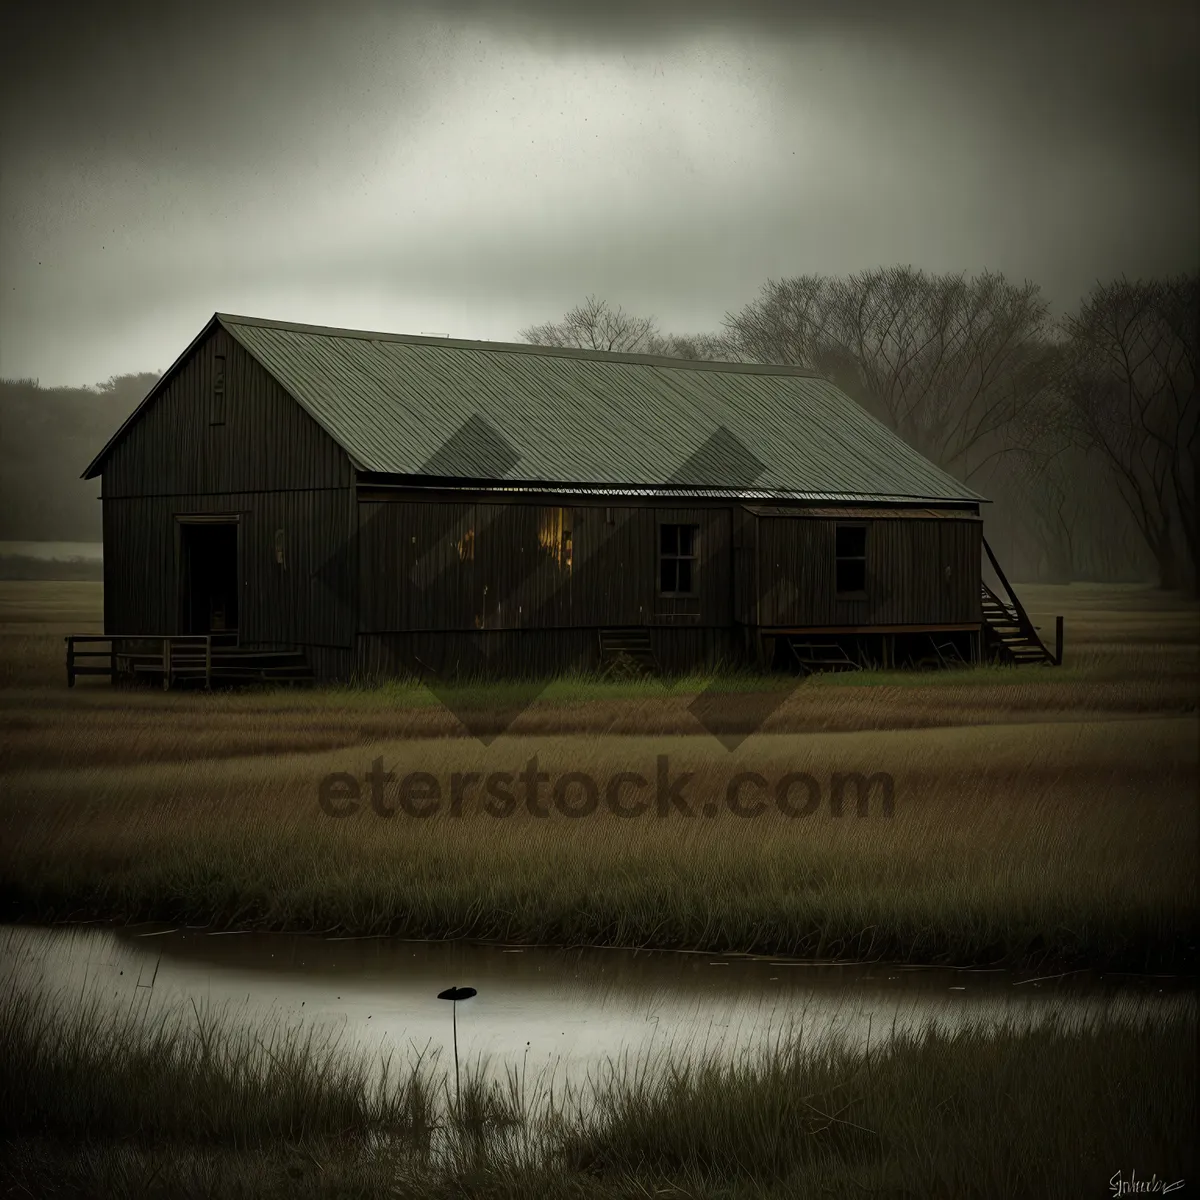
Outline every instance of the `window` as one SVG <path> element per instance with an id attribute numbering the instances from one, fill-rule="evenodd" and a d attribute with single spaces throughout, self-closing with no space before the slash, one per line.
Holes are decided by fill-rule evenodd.
<path id="1" fill-rule="evenodd" d="M 224 425 L 226 418 L 225 400 L 226 378 L 225 368 L 226 364 L 226 359 L 224 355 L 215 356 L 210 413 L 210 425 Z"/>
<path id="2" fill-rule="evenodd" d="M 670 595 L 691 595 L 695 593 L 695 572 L 698 525 L 664 524 L 660 526 L 660 593 Z"/>
<path id="3" fill-rule="evenodd" d="M 866 541 L 867 527 L 863 525 L 839 525 L 835 527 L 835 582 L 837 595 L 855 596 L 866 594 Z"/>

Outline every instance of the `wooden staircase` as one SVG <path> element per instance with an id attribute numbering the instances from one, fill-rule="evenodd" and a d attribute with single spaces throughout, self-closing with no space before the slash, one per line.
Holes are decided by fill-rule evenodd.
<path id="1" fill-rule="evenodd" d="M 602 675 L 618 677 L 635 677 L 658 672 L 658 664 L 652 649 L 649 627 L 629 627 L 604 629 L 599 630 L 599 667 Z"/>
<path id="2" fill-rule="evenodd" d="M 1015 665 L 1062 665 L 1062 616 L 1056 619 L 1055 649 L 1051 651 L 1041 639 L 1038 627 L 1033 624 L 1007 580 L 985 538 L 982 545 L 1006 596 L 1001 596 L 981 580 L 981 599 L 985 650 L 990 657 L 1004 663 Z"/>

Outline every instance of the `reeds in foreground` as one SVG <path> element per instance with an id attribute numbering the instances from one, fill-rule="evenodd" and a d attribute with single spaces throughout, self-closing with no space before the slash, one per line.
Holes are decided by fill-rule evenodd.
<path id="1" fill-rule="evenodd" d="M 478 1197 L 644 1195 L 760 1196 L 854 1194 L 980 1197 L 1102 1194 L 1115 1171 L 1172 1180 L 1192 1175 L 1196 1061 L 1194 1013 L 1154 1023 L 1142 1017 L 1100 1017 L 1084 1027 L 982 1025 L 951 1034 L 930 1030 L 888 1037 L 864 1052 L 831 1042 L 810 1048 L 791 1038 L 735 1063 L 680 1058 L 653 1064 L 615 1063 L 582 1088 L 532 1093 L 514 1072 L 505 1083 L 488 1082 L 482 1069 L 467 1073 L 460 1116 L 436 1057 L 417 1055 L 403 1066 L 363 1059 L 334 1039 L 287 1028 L 236 1028 L 189 1003 L 156 1018 L 115 1015 L 11 991 L 0 1002 L 0 1123 L 8 1133 L 3 1150 L 8 1176 L 32 1194 L 329 1196 L 470 1195 Z"/>

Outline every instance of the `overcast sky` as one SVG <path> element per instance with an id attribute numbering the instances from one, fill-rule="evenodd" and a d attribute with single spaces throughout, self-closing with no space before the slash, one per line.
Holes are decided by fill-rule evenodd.
<path id="1" fill-rule="evenodd" d="M 994 269 L 1039 281 L 1059 311 L 1098 278 L 1182 270 L 1200 263 L 1196 4 L 1158 1 L 858 3 L 599 3 L 591 20 L 564 19 L 565 1 L 416 4 L 304 3 L 41 4 L 5 3 L 0 61 L 0 375 L 76 384 L 168 366 L 214 311 L 404 332 L 515 340 L 524 325 L 557 317 L 589 293 L 656 317 L 667 332 L 706 332 L 754 297 L 766 278 L 909 263 L 937 271 Z"/>

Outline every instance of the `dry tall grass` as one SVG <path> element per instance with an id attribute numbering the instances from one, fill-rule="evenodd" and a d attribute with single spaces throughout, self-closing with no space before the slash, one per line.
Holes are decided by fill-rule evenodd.
<path id="1" fill-rule="evenodd" d="M 4 836 L 0 873 L 7 902 L 22 914 L 55 919 L 98 916 L 422 936 L 762 951 L 775 954 L 880 956 L 918 961 L 1040 961 L 1048 956 L 1133 967 L 1179 965 L 1195 935 L 1196 724 L 1180 718 L 1084 724 L 1059 723 L 876 733 L 757 736 L 730 753 L 708 738 L 504 737 L 486 748 L 469 740 L 377 741 L 348 751 L 10 770 L 0 805 Z M 850 787 L 841 818 L 830 812 L 836 774 L 891 775 L 894 815 L 885 816 L 878 782 L 862 818 Z M 803 771 L 817 783 L 819 807 L 808 816 L 786 817 L 774 804 L 781 779 Z M 596 812 L 573 819 L 554 806 L 554 788 L 573 771 L 596 781 Z M 412 817 L 399 804 L 403 778 L 419 771 L 434 777 L 442 798 L 438 813 Z M 331 817 L 320 805 L 321 780 L 338 773 L 356 777 L 361 797 L 353 816 Z M 647 787 L 617 797 L 625 807 L 642 798 L 650 807 L 635 819 L 612 814 L 606 803 L 611 780 L 624 771 L 642 776 Z M 498 818 L 487 811 L 486 776 L 508 772 L 514 811 Z M 682 795 L 690 816 L 673 805 L 658 816 L 659 758 L 673 781 L 690 774 Z M 537 788 L 545 817 L 531 814 L 521 776 L 532 758 L 548 779 Z M 729 811 L 729 786 L 741 772 L 761 776 L 738 793 L 743 804 L 764 808 L 751 819 Z M 381 786 L 382 817 L 372 806 L 375 761 L 395 778 Z M 577 783 L 559 797 L 569 811 L 585 798 Z M 453 775 L 478 777 L 463 786 L 456 816 Z M 787 798 L 802 806 L 810 794 L 798 783 Z"/>
<path id="2" fill-rule="evenodd" d="M 1195 1018 L 1184 1014 L 1156 1024 L 1135 1017 L 1097 1019 L 1081 1027 L 978 1025 L 950 1034 L 925 1029 L 856 1052 L 832 1042 L 812 1049 L 788 1040 L 762 1055 L 731 1063 L 686 1060 L 646 1073 L 641 1064 L 614 1062 L 589 1085 L 532 1101 L 520 1076 L 488 1084 L 472 1073 L 459 1108 L 439 1067 L 419 1059 L 383 1072 L 332 1042 L 313 1042 L 284 1027 L 261 1034 L 226 1030 L 195 1007 L 164 1014 L 152 1022 L 67 1008 L 10 994 L 0 1005 L 0 1122 L 9 1135 L 0 1152 L 9 1180 L 32 1195 L 179 1196 L 385 1196 L 568 1197 L 672 1195 L 758 1197 L 857 1193 L 946 1198 L 1101 1194 L 1115 1171 L 1173 1181 L 1193 1173 Z"/>
<path id="3" fill-rule="evenodd" d="M 0 892 L 12 917 L 48 919 L 88 916 L 450 937 L 763 950 L 770 953 L 868 955 L 944 961 L 1090 961 L 1093 965 L 1178 966 L 1191 960 L 1196 931 L 1197 646 L 1185 636 L 1196 608 L 1146 590 L 1069 588 L 1036 592 L 1029 600 L 1128 639 L 1086 643 L 1075 666 L 914 676 L 896 673 L 817 682 L 725 680 L 732 713 L 752 687 L 784 688 L 759 731 L 729 752 L 700 725 L 689 706 L 703 681 L 617 685 L 583 679 L 557 681 L 486 749 L 427 690 L 414 686 L 202 695 L 91 686 L 0 689 Z M 469 791 L 460 816 L 327 816 L 317 803 L 320 781 L 333 772 L 363 776 L 377 757 L 398 776 L 426 770 L 449 792 L 453 773 L 520 772 L 533 757 L 553 779 L 582 770 L 600 785 L 599 811 L 583 819 L 531 816 L 522 805 L 501 821 L 481 810 L 479 785 Z M 692 816 L 621 818 L 605 810 L 603 788 L 618 772 L 635 771 L 654 783 L 659 755 L 695 777 L 687 790 Z M 75 627 L 98 597 L 89 585 L 23 584 L 0 588 L 0 630 Z M 773 786 L 788 772 L 809 771 L 823 789 L 820 812 L 788 820 L 772 805 L 752 820 L 729 812 L 726 787 L 738 770 L 759 774 Z M 827 803 L 834 774 L 889 772 L 895 785 L 895 815 L 832 818 Z M 463 689 L 453 700 L 485 713 L 511 702 L 515 693 L 501 685 Z M 1164 643 L 1128 641 L 1129 621 Z"/>
<path id="4" fill-rule="evenodd" d="M 1067 613 L 1067 665 L 1060 669 L 868 676 L 806 682 L 732 752 L 700 728 L 688 706 L 704 681 L 633 685 L 559 680 L 487 747 L 419 686 L 202 695 L 62 686 L 62 633 L 99 629 L 96 585 L 0 584 L 0 897 L 12 918 L 58 920 L 93 917 L 422 936 L 754 950 L 777 954 L 1191 970 L 1197 935 L 1197 608 L 1143 589 L 1023 589 L 1034 616 Z M 20 1193 L 131 1196 L 572 1196 L 869 1194 L 953 1198 L 1101 1194 L 1115 1171 L 1190 1177 L 1195 1075 L 1195 1021 L 914 1035 L 862 1054 L 782 1045 L 762 1060 L 721 1066 L 685 1062 L 653 1079 L 615 1069 L 586 1100 L 563 1096 L 529 1142 L 519 1092 L 472 1083 L 452 1154 L 434 1163 L 421 1149 L 420 1129 L 449 1124 L 446 1088 L 420 1069 L 397 1072 L 386 1087 L 329 1047 L 248 1032 L 227 1042 L 194 1014 L 152 1029 L 10 998 L 0 1009 L 0 1123 L 20 1136 L 0 1145 L 2 1166 Z M 397 776 L 428 771 L 448 796 L 454 774 L 519 773 L 536 756 L 548 815 L 528 812 L 519 782 L 510 815 L 489 816 L 478 783 L 430 817 L 377 814 L 365 776 L 376 759 Z M 791 771 L 811 774 L 820 792 L 817 811 L 789 819 L 772 804 L 751 819 L 730 812 L 727 787 L 738 772 L 754 772 L 772 788 Z M 686 816 L 676 808 L 628 819 L 605 809 L 604 786 L 622 771 L 654 781 L 662 755 L 673 779 L 690 772 Z M 859 818 L 852 793 L 840 818 L 829 809 L 834 775 L 888 773 L 895 807 L 887 817 L 876 792 Z M 600 785 L 598 812 L 574 819 L 553 807 L 553 784 L 582 771 Z M 362 804 L 352 816 L 330 817 L 318 802 L 321 780 L 335 772 L 358 778 Z M 501 710 L 519 694 L 503 687 L 460 688 L 451 706 Z M 736 691 L 781 682 L 725 680 Z M 397 779 L 381 798 L 398 808 Z"/>

